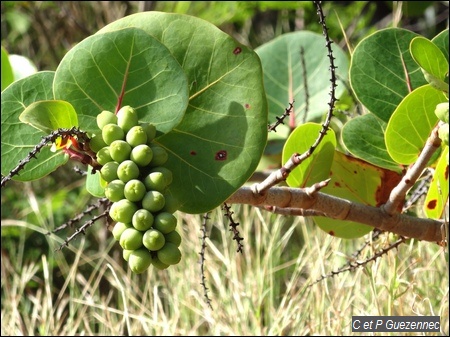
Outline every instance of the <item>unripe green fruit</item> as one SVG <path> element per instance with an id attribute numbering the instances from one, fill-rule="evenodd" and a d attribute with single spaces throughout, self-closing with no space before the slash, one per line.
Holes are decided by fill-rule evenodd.
<path id="1" fill-rule="evenodd" d="M 163 193 L 167 186 L 163 173 L 159 172 L 151 172 L 151 173 L 147 175 L 144 179 L 144 184 L 147 190 L 155 190 Z"/>
<path id="2" fill-rule="evenodd" d="M 152 167 L 161 166 L 165 164 L 167 162 L 168 158 L 168 152 L 162 147 L 154 144 L 150 146 L 153 152 L 153 158 L 150 164 Z"/>
<path id="3" fill-rule="evenodd" d="M 100 165 L 104 165 L 109 162 L 113 161 L 112 157 L 111 159 L 110 150 L 108 146 L 99 150 L 96 154 L 96 159 L 97 161 Z"/>
<path id="4" fill-rule="evenodd" d="M 119 179 L 126 183 L 127 182 L 133 179 L 137 179 L 139 176 L 140 171 L 138 167 L 133 161 L 129 160 L 126 160 L 119 164 L 119 166 L 117 172 Z"/>
<path id="5" fill-rule="evenodd" d="M 177 211 L 180 207 L 181 204 L 180 203 L 170 192 L 165 192 L 167 193 L 164 193 L 165 200 L 165 204 L 163 208 L 159 211 L 164 212 L 173 213 Z"/>
<path id="6" fill-rule="evenodd" d="M 129 257 L 134 250 L 129 250 L 123 249 L 123 258 L 125 261 L 129 261 Z"/>
<path id="7" fill-rule="evenodd" d="M 126 199 L 122 199 L 122 200 L 113 203 L 110 208 L 109 214 L 112 219 L 117 222 L 130 223 L 132 222 L 132 218 L 134 214 L 138 209 L 137 205 L 134 203 Z"/>
<path id="8" fill-rule="evenodd" d="M 108 124 L 103 127 L 102 132 L 102 137 L 105 143 L 108 145 L 117 140 L 123 140 L 125 136 L 125 134 L 123 130 L 118 125 L 114 124 Z"/>
<path id="9" fill-rule="evenodd" d="M 147 145 L 151 144 L 151 143 L 156 136 L 156 127 L 152 124 L 146 123 L 142 123 L 141 125 L 147 135 Z"/>
<path id="10" fill-rule="evenodd" d="M 172 243 L 178 247 L 180 246 L 182 239 L 179 233 L 175 230 L 169 233 L 164 235 L 165 237 L 166 242 L 168 242 Z"/>
<path id="11" fill-rule="evenodd" d="M 174 215 L 170 213 L 162 212 L 163 213 L 158 213 L 155 217 L 153 225 L 153 228 L 158 230 L 159 231 L 164 234 L 167 234 L 175 230 L 175 229 L 177 225 L 177 219 Z"/>
<path id="12" fill-rule="evenodd" d="M 103 179 L 107 182 L 110 182 L 118 178 L 117 172 L 119 165 L 117 162 L 113 161 L 106 163 L 100 170 L 101 175 Z"/>
<path id="13" fill-rule="evenodd" d="M 166 182 L 166 186 L 170 185 L 172 183 L 173 179 L 173 174 L 171 170 L 166 167 L 162 166 L 156 166 L 158 167 L 153 167 L 150 171 L 150 173 L 155 172 L 159 172 L 163 174 Z"/>
<path id="14" fill-rule="evenodd" d="M 435 109 L 435 113 L 438 118 L 445 123 L 449 123 L 449 102 L 446 102 L 437 104 Z"/>
<path id="15" fill-rule="evenodd" d="M 445 145 L 449 146 L 449 123 L 445 123 L 439 127 L 438 132 L 439 137 Z"/>
<path id="16" fill-rule="evenodd" d="M 157 256 L 160 261 L 165 264 L 170 265 L 174 265 L 179 263 L 181 259 L 181 252 L 177 246 L 172 243 L 168 242 L 166 242 L 164 246 L 159 250 L 157 252 Z"/>
<path id="17" fill-rule="evenodd" d="M 130 145 L 125 141 L 121 140 L 116 140 L 111 143 L 109 147 L 110 149 L 110 154 L 112 159 L 117 162 L 120 163 L 130 158 L 130 154 L 132 149 Z"/>
<path id="18" fill-rule="evenodd" d="M 140 209 L 134 213 L 132 220 L 132 224 L 134 228 L 141 231 L 145 231 L 149 230 L 152 226 L 154 222 L 154 217 L 152 213 L 145 209 Z"/>
<path id="19" fill-rule="evenodd" d="M 130 268 L 134 273 L 139 274 L 143 273 L 144 271 L 148 269 L 151 263 L 152 259 L 151 254 L 147 249 L 143 248 L 131 252 L 129 256 L 128 263 Z"/>
<path id="20" fill-rule="evenodd" d="M 147 191 L 145 187 L 144 183 L 139 180 L 135 179 L 132 179 L 125 184 L 124 193 L 126 199 L 133 202 L 137 202 L 142 200 Z"/>
<path id="21" fill-rule="evenodd" d="M 125 183 L 119 179 L 117 179 L 108 183 L 108 184 L 105 188 L 105 197 L 109 200 L 113 202 L 117 202 L 125 198 L 124 190 L 125 186 Z"/>
<path id="22" fill-rule="evenodd" d="M 89 146 L 92 151 L 96 153 L 100 151 L 99 150 L 107 146 L 102 137 L 101 134 L 96 135 L 95 133 L 91 138 L 89 144 Z"/>
<path id="23" fill-rule="evenodd" d="M 138 125 L 138 116 L 136 112 L 132 107 L 128 106 L 123 106 L 117 113 L 117 125 L 121 127 L 122 128 L 124 132 L 128 132 L 131 128 L 137 125 Z"/>
<path id="24" fill-rule="evenodd" d="M 127 228 L 131 228 L 131 225 L 120 222 L 117 222 L 114 226 L 114 227 L 112 231 L 113 237 L 118 241 L 119 241 L 122 234 Z"/>
<path id="25" fill-rule="evenodd" d="M 142 207 L 153 213 L 155 213 L 159 211 L 164 207 L 165 201 L 164 195 L 160 192 L 156 191 L 148 191 L 142 200 Z"/>
<path id="26" fill-rule="evenodd" d="M 158 256 L 152 256 L 152 259 L 151 264 L 156 268 L 159 270 L 164 270 L 168 268 L 170 266 L 168 265 L 163 263 L 156 257 Z"/>
<path id="27" fill-rule="evenodd" d="M 101 130 L 108 124 L 117 124 L 117 116 L 112 112 L 104 110 L 99 114 L 97 116 L 97 124 L 100 130 Z"/>
<path id="28" fill-rule="evenodd" d="M 127 133 L 126 136 L 126 141 L 133 147 L 140 145 L 143 145 L 147 143 L 147 135 L 145 131 L 140 125 L 132 127 Z"/>
<path id="29" fill-rule="evenodd" d="M 163 234 L 159 231 L 154 229 L 149 229 L 144 233 L 143 238 L 143 245 L 148 249 L 151 251 L 157 251 L 162 248 L 165 244 L 165 238 Z"/>
<path id="30" fill-rule="evenodd" d="M 143 244 L 142 241 L 143 237 L 143 233 L 140 231 L 132 227 L 128 228 L 126 228 L 122 233 L 120 237 L 119 243 L 123 249 L 131 250 L 135 250 L 140 248 Z"/>
<path id="31" fill-rule="evenodd" d="M 153 157 L 153 152 L 149 146 L 147 145 L 137 145 L 137 146 L 133 148 L 130 155 L 130 159 L 135 162 L 138 166 L 143 167 L 147 167 L 145 166 L 149 165 Z"/>

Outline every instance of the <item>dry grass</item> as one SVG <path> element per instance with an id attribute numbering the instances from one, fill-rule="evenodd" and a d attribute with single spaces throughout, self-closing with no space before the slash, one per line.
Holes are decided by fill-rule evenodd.
<path id="1" fill-rule="evenodd" d="M 98 240 L 98 247 L 92 247 L 84 237 L 62 252 L 54 252 L 64 239 L 55 236 L 47 237 L 51 248 L 32 261 L 22 259 L 27 246 L 20 244 L 13 250 L 2 249 L 2 324 L 1 335 L 351 335 L 351 315 L 441 315 L 442 335 L 448 335 L 448 270 L 447 253 L 440 247 L 429 243 L 412 241 L 363 268 L 351 273 L 343 273 L 308 287 L 322 275 L 341 267 L 362 242 L 346 241 L 330 237 L 301 218 L 280 217 L 248 206 L 233 206 L 244 245 L 243 255 L 238 253 L 220 209 L 211 212 L 209 224 L 210 237 L 207 241 L 206 262 L 206 280 L 213 310 L 209 308 L 205 300 L 201 282 L 199 259 L 202 216 L 178 214 L 182 237 L 182 262 L 164 271 L 157 271 L 151 268 L 143 275 L 133 275 L 123 263 L 118 246 L 111 236 Z M 14 226 L 44 234 L 47 220 L 43 218 L 41 226 L 9 219 L 2 219 L 2 228 Z M 98 223 L 93 231 L 105 233 Z M 374 252 L 369 250 L 361 260 Z"/>

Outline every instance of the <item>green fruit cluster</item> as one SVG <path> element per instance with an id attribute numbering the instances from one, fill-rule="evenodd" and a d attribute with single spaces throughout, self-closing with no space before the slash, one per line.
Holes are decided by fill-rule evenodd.
<path id="1" fill-rule="evenodd" d="M 441 120 L 441 121 L 445 123 L 441 125 L 438 130 L 438 134 L 444 144 L 448 146 L 449 144 L 449 102 L 445 102 L 437 105 L 435 111 L 436 116 Z"/>
<path id="2" fill-rule="evenodd" d="M 156 135 L 156 129 L 154 125 L 147 123 L 139 123 L 137 113 L 131 106 L 124 106 L 115 114 L 109 111 L 104 111 L 97 116 L 97 124 L 100 130 L 91 140 L 91 149 L 96 153 L 98 163 L 102 165 L 100 172 L 101 179 L 105 189 L 105 195 L 112 203 L 109 213 L 110 217 L 116 222 L 112 232 L 114 237 L 120 244 L 123 249 L 123 256 L 132 271 L 138 274 L 143 272 L 152 265 L 159 269 L 165 269 L 172 265 L 179 263 L 181 259 L 181 253 L 179 249 L 182 239 L 176 230 L 177 219 L 173 213 L 178 209 L 177 201 L 167 192 L 172 180 L 172 172 L 164 166 L 169 157 L 167 151 L 153 142 Z"/>

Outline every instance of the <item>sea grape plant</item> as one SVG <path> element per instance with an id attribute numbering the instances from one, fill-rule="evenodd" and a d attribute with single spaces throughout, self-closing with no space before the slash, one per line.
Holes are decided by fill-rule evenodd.
<path id="1" fill-rule="evenodd" d="M 153 157 L 159 151 L 168 155 L 162 162 L 171 175 L 171 182 L 165 192 L 175 200 L 179 211 L 196 214 L 207 212 L 224 203 L 246 203 L 263 206 L 272 211 L 283 209 L 289 214 L 311 215 L 318 226 L 331 235 L 346 238 L 358 238 L 376 228 L 435 242 L 444 241 L 440 230 L 448 199 L 448 30 L 429 40 L 405 29 L 391 28 L 376 32 L 360 42 L 349 59 L 343 51 L 333 44 L 327 33 L 323 13 L 318 5 L 318 13 L 324 28 L 325 48 L 320 52 L 321 35 L 309 32 L 287 34 L 253 51 L 208 22 L 191 16 L 158 12 L 146 12 L 131 15 L 115 21 L 70 49 L 55 71 L 43 71 L 14 82 L 3 91 L 1 101 L 2 145 L 2 187 L 11 179 L 29 181 L 45 177 L 72 158 L 87 166 L 86 188 L 93 196 L 119 203 L 125 195 L 123 184 L 136 180 L 136 184 L 126 190 L 128 199 L 142 200 L 136 188 L 157 190 L 157 183 L 149 177 L 127 176 L 119 167 L 128 161 L 146 167 L 148 156 L 135 149 L 144 143 L 138 134 L 128 135 L 130 128 L 150 124 L 155 127 Z M 422 219 L 417 215 L 403 215 L 408 193 L 427 166 L 435 171 L 423 210 L 429 219 Z M 366 112 L 348 121 L 338 135 L 329 126 L 338 99 L 350 89 Z M 279 155 L 281 161 L 275 171 L 263 182 L 244 187 L 269 151 Z M 127 121 L 111 123 L 97 117 L 108 111 L 115 115 L 126 106 L 134 107 L 138 119 L 128 126 Z M 160 249 L 162 237 L 136 220 L 146 235 L 145 244 Z M 267 131 L 277 131 L 276 146 L 271 149 Z M 113 234 L 118 241 L 129 227 L 120 225 Z M 147 266 L 140 253 L 136 257 L 139 271 Z M 273 186 L 285 181 L 288 187 Z"/>

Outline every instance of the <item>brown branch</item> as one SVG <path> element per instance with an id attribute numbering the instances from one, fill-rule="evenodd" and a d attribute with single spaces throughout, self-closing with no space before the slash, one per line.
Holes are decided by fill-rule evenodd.
<path id="1" fill-rule="evenodd" d="M 441 228 L 444 222 L 436 220 L 419 218 L 401 214 L 388 215 L 382 208 L 361 204 L 319 192 L 312 197 L 302 188 L 272 187 L 263 194 L 255 194 L 251 187 L 242 187 L 225 202 L 230 204 L 234 203 L 247 204 L 258 206 L 272 206 L 284 208 L 288 207 L 293 208 L 309 209 L 324 214 L 330 218 L 355 222 L 368 225 L 381 230 L 391 232 L 403 236 L 442 244 L 447 239 L 442 236 Z"/>

